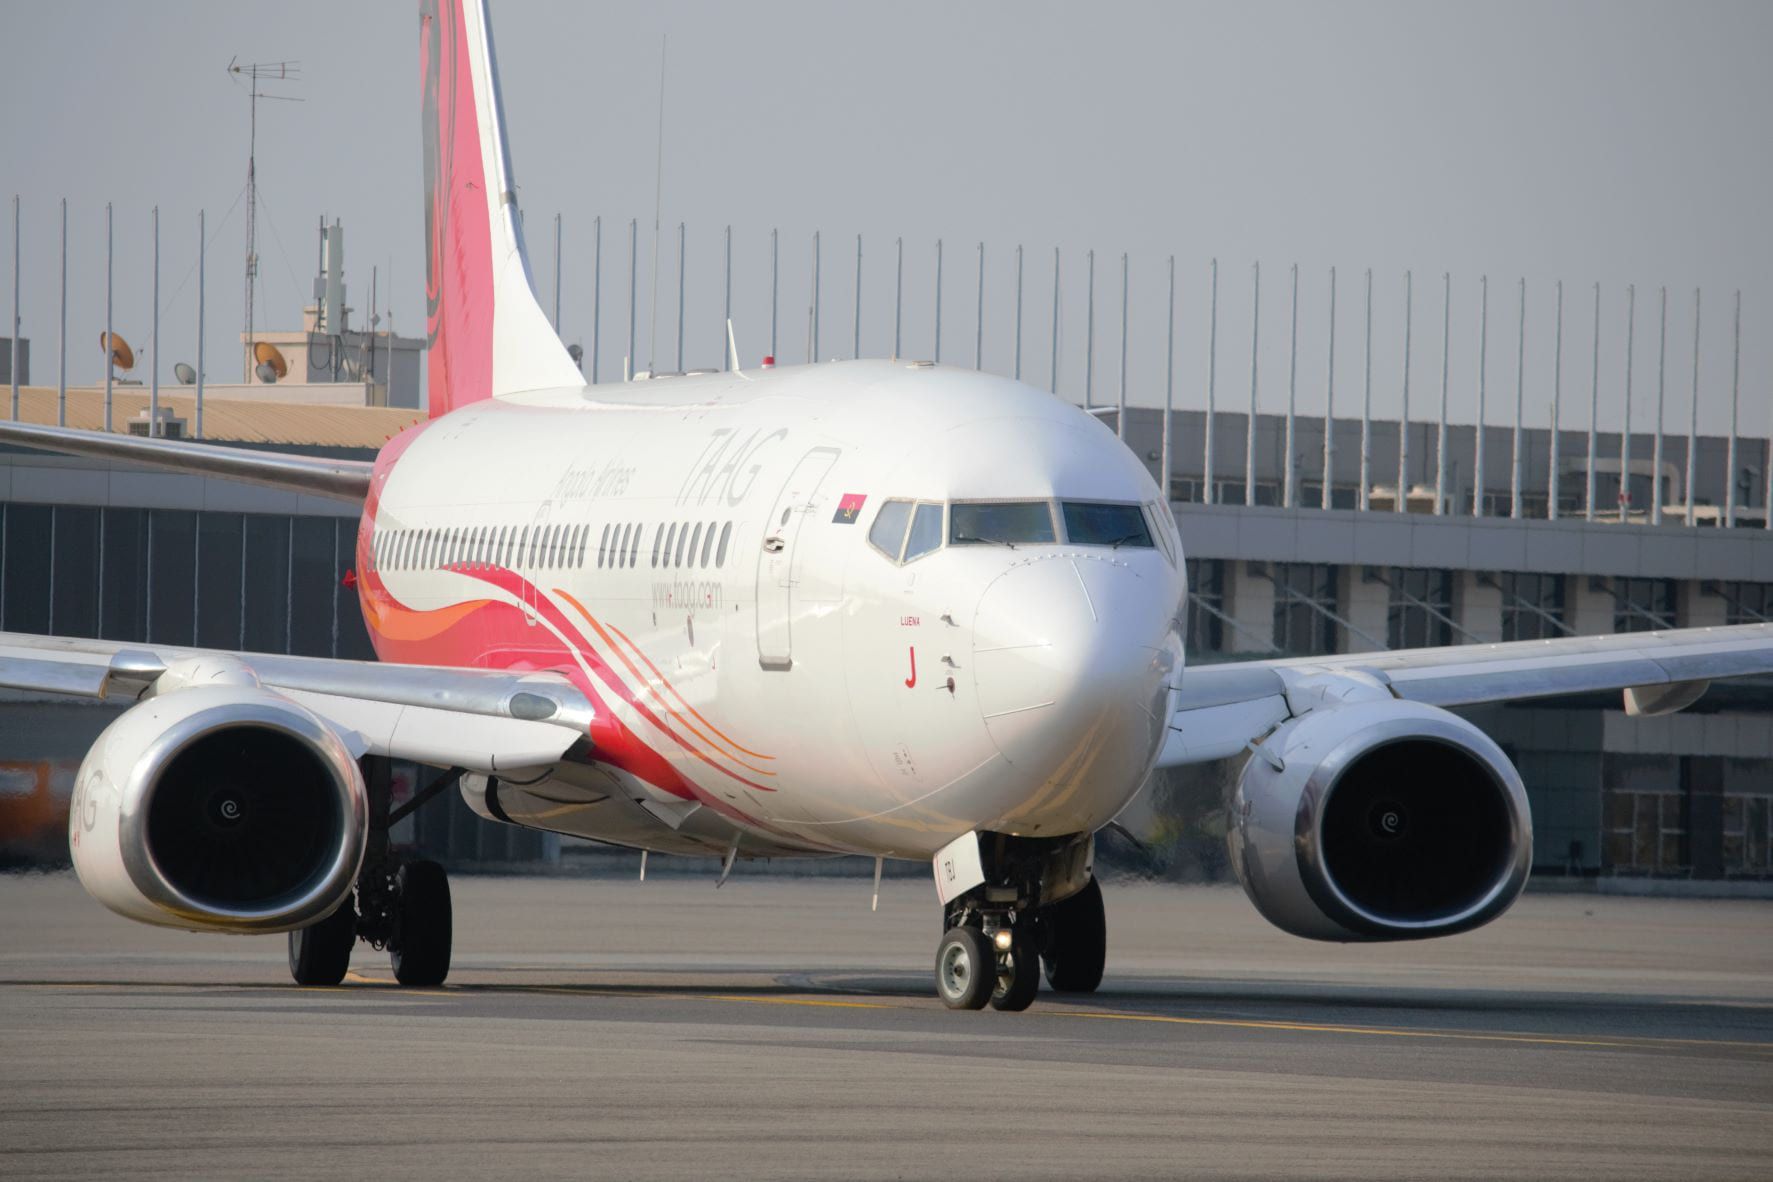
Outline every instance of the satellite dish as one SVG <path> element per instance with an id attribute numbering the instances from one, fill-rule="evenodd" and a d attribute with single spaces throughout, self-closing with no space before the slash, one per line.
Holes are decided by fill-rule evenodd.
<path id="1" fill-rule="evenodd" d="M 256 373 L 261 382 L 268 384 L 275 384 L 279 375 L 277 369 L 269 363 L 261 363 L 256 368 Z"/>
<path id="2" fill-rule="evenodd" d="M 108 353 L 111 364 L 115 367 L 126 371 L 132 369 L 135 363 L 135 357 L 133 351 L 126 341 L 115 333 L 108 334 L 101 332 L 99 338 L 100 348 Z M 109 345 L 107 349 L 107 334 L 109 337 Z"/>
<path id="3" fill-rule="evenodd" d="M 174 373 L 180 383 L 186 385 L 193 385 L 196 380 L 196 373 L 188 363 L 180 362 L 175 364 Z"/>
<path id="4" fill-rule="evenodd" d="M 282 353 L 270 342 L 261 341 L 254 344 L 253 356 L 262 380 L 268 383 L 287 376 L 288 371 L 287 362 Z M 269 378 L 262 376 L 267 368 L 273 372 L 274 376 Z"/>

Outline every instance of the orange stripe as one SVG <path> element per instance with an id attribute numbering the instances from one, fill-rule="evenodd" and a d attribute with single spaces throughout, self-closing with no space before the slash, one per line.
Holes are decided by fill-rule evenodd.
<path id="1" fill-rule="evenodd" d="M 374 597 L 365 597 L 363 601 L 373 615 L 372 630 L 389 639 L 404 641 L 422 641 L 434 638 L 479 608 L 491 602 L 483 599 L 466 601 L 443 608 L 428 610 L 414 610 L 399 604 L 390 594 L 384 603 Z"/>
<path id="2" fill-rule="evenodd" d="M 725 750 L 692 724 L 661 695 L 655 685 L 647 681 L 614 643 L 602 625 L 588 614 L 583 607 L 566 592 L 558 588 L 555 590 L 576 607 L 605 644 L 618 656 L 660 709 L 698 739 L 711 745 L 721 757 L 730 759 L 746 769 L 761 775 L 774 777 L 777 773 L 760 768 Z M 636 654 L 651 667 L 651 663 L 636 649 Z"/>
<path id="3" fill-rule="evenodd" d="M 756 752 L 744 747 L 718 729 L 687 702 L 663 674 L 658 670 L 633 641 L 629 638 L 615 625 L 611 624 L 608 629 L 618 636 L 633 650 L 635 654 L 686 709 L 729 745 L 736 750 L 760 759 L 773 760 L 773 756 Z"/>
<path id="4" fill-rule="evenodd" d="M 620 648 L 616 646 L 602 627 L 571 594 L 560 588 L 554 588 L 555 593 L 572 605 L 586 620 L 637 681 L 646 686 L 657 700 L 657 694 L 639 671 Z M 679 743 L 694 755 L 716 769 L 745 783 L 749 782 L 716 763 L 703 752 L 696 749 L 678 739 Z M 699 738 L 707 738 L 686 724 L 681 716 L 667 706 L 665 711 Z M 741 761 L 734 760 L 748 769 L 763 775 L 773 776 L 777 773 L 752 768 Z M 774 791 L 762 785 L 751 785 L 763 790 Z"/>

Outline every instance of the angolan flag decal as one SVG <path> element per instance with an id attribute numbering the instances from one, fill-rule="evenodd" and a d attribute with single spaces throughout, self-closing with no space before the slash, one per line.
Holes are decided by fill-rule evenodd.
<path id="1" fill-rule="evenodd" d="M 846 493 L 842 496 L 833 519 L 833 523 L 846 524 L 853 524 L 857 519 L 865 501 L 865 494 Z"/>

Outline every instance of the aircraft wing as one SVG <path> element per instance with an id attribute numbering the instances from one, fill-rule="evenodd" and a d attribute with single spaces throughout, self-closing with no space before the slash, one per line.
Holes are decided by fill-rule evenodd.
<path id="1" fill-rule="evenodd" d="M 172 684 L 189 685 L 243 676 L 294 700 L 333 724 L 353 756 L 372 754 L 491 773 L 552 763 L 587 734 L 595 712 L 589 700 L 565 678 L 553 673 L 520 673 L 196 649 L 0 632 L 0 689 L 92 698 L 135 699 Z"/>
<path id="2" fill-rule="evenodd" d="M 1444 707 L 1530 699 L 1600 691 L 1623 691 L 1625 708 L 1631 714 L 1665 714 L 1692 705 L 1713 680 L 1773 673 L 1773 623 L 1744 625 L 1244 662 L 1187 668 L 1182 678 L 1181 704 L 1170 720 L 1169 736 L 1157 766 L 1164 767 L 1227 758 L 1289 717 L 1358 697 L 1389 696 Z"/>
<path id="3" fill-rule="evenodd" d="M 367 461 L 336 459 L 174 440 L 141 438 L 98 431 L 0 421 L 0 443 L 27 446 L 63 454 L 130 462 L 165 470 L 221 477 L 283 490 L 315 494 L 360 502 L 367 496 L 374 465 Z"/>

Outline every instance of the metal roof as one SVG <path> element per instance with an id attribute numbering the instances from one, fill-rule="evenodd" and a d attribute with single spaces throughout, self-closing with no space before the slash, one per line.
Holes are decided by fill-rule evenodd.
<path id="1" fill-rule="evenodd" d="M 215 441 L 377 449 L 395 435 L 425 417 L 421 409 L 266 402 L 257 400 L 205 399 L 203 439 Z M 104 418 L 103 388 L 70 387 L 67 392 L 67 426 L 100 431 Z M 57 421 L 57 390 L 49 386 L 20 387 L 20 421 L 54 426 Z M 148 409 L 149 393 L 144 387 L 113 387 L 113 430 L 121 434 Z M 162 391 L 158 401 L 163 412 L 185 420 L 187 438 L 195 435 L 195 395 Z M 10 408 L 0 402 L 0 417 L 8 416 Z"/>

